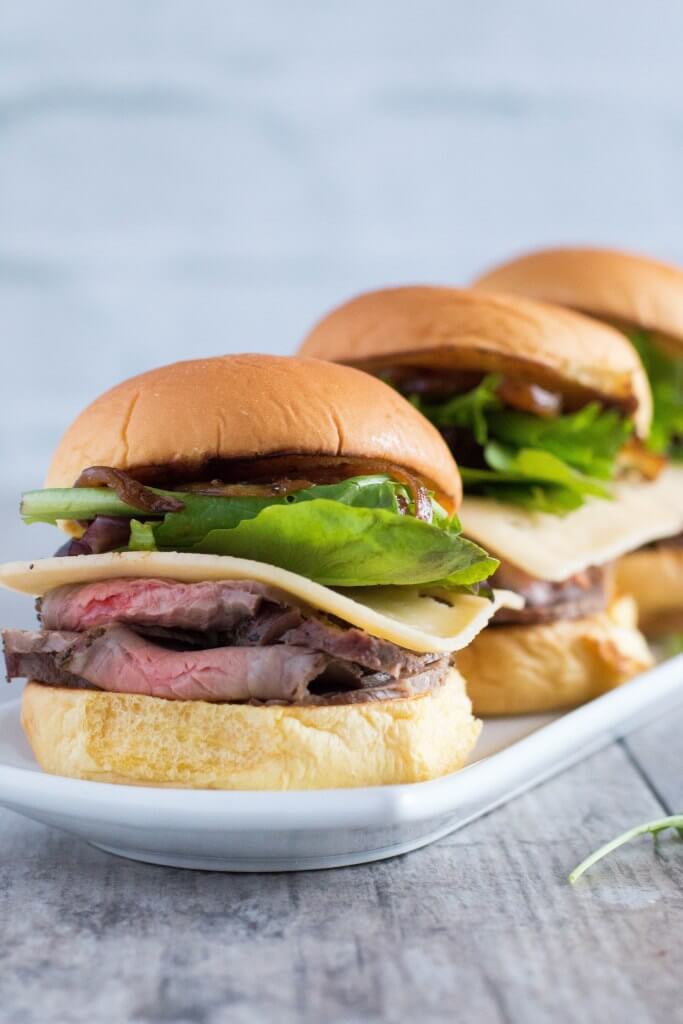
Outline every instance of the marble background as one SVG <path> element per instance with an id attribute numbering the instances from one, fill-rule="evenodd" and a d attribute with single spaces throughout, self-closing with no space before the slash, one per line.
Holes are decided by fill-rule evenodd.
<path id="1" fill-rule="evenodd" d="M 51 450 L 73 415 L 108 384 L 164 361 L 230 351 L 290 352 L 319 314 L 357 290 L 400 282 L 464 282 L 488 263 L 525 247 L 561 241 L 615 243 L 683 262 L 683 117 L 681 55 L 683 7 L 678 0 L 552 3 L 543 0 L 422 0 L 364 0 L 219 2 L 43 0 L 0 3 L 0 467 L 0 560 L 46 554 L 55 546 L 54 530 L 19 525 L 15 509 L 19 491 L 41 483 Z M 32 621 L 31 602 L 1 595 L 0 619 L 20 625 Z"/>

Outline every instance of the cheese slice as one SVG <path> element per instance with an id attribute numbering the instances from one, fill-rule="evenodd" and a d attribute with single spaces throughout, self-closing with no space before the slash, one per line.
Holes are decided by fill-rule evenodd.
<path id="1" fill-rule="evenodd" d="M 655 481 L 621 482 L 614 484 L 614 500 L 589 499 L 583 506 L 563 517 L 531 511 L 483 497 L 465 497 L 459 513 L 465 534 L 501 559 L 542 580 L 561 581 L 593 565 L 601 565 L 657 539 L 676 535 L 683 531 L 683 468 L 670 466 Z"/>
<path id="2" fill-rule="evenodd" d="M 123 577 L 165 578 L 185 582 L 250 579 L 272 585 L 284 591 L 297 601 L 332 615 L 371 634 L 416 652 L 454 652 L 468 645 L 500 607 L 522 608 L 523 602 L 516 594 L 497 590 L 493 600 L 430 587 L 372 587 L 341 590 L 329 588 L 292 572 L 260 562 L 227 556 L 168 552 L 115 552 L 105 554 L 50 558 L 36 561 L 7 563 L 0 566 L 0 585 L 37 597 L 57 586 Z"/>

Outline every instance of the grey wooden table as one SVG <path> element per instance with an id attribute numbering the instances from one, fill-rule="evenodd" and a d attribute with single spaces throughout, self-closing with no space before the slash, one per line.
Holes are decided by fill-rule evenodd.
<path id="1" fill-rule="evenodd" d="M 127 1021 L 143 1024 L 251 1024 L 258 1021 L 296 1022 L 417 1021 L 543 1022 L 682 1021 L 680 939 L 683 926 L 683 843 L 678 839 L 642 840 L 599 866 L 573 889 L 566 882 L 567 871 L 592 847 L 628 825 L 683 807 L 683 712 L 657 721 L 439 843 L 401 858 L 353 868 L 285 875 L 232 875 L 159 868 L 120 860 L 5 811 L 0 814 L 0 1020 L 9 1024 L 71 1024 Z"/>

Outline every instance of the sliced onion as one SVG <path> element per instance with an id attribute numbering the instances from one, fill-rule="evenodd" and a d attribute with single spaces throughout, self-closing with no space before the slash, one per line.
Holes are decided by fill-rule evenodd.
<path id="1" fill-rule="evenodd" d="M 242 485 L 245 480 L 257 482 L 272 480 L 285 481 L 291 476 L 297 481 L 305 477 L 307 487 L 313 484 L 334 483 L 351 477 L 372 474 L 387 475 L 404 484 L 411 494 L 415 508 L 415 516 L 429 523 L 432 519 L 432 507 L 428 491 L 418 478 L 402 467 L 379 459 L 367 459 L 360 457 L 285 454 L 240 461 L 232 464 L 226 463 L 225 472 Z"/>
<path id="2" fill-rule="evenodd" d="M 517 409 L 537 415 L 544 418 L 554 418 L 562 412 L 562 396 L 558 393 L 549 391 L 538 385 L 522 379 L 513 377 L 505 377 L 496 390 L 497 395 L 504 403 Z"/>
<path id="3" fill-rule="evenodd" d="M 297 480 L 285 478 L 269 484 L 251 483 L 226 484 L 219 480 L 212 480 L 208 482 L 194 482 L 177 486 L 179 491 L 211 496 L 234 497 L 278 497 L 287 495 L 313 486 L 312 480 Z"/>
<path id="4" fill-rule="evenodd" d="M 655 480 L 663 470 L 667 462 L 666 457 L 651 451 L 638 439 L 630 438 L 620 451 L 618 458 L 618 465 L 621 470 L 627 471 L 635 471 L 648 480 Z"/>
<path id="5" fill-rule="evenodd" d="M 103 466 L 95 466 L 83 470 L 73 486 L 86 488 L 107 487 L 114 491 L 121 500 L 135 509 L 148 514 L 163 514 L 169 512 L 178 512 L 185 508 L 184 503 L 179 499 L 158 495 L 121 470 Z"/>
<path id="6" fill-rule="evenodd" d="M 225 475 L 235 481 L 225 483 L 219 479 L 174 485 L 174 489 L 209 495 L 232 497 L 265 497 L 285 495 L 315 484 L 334 483 L 351 477 L 372 474 L 386 475 L 405 485 L 411 495 L 415 510 L 415 517 L 429 523 L 432 519 L 432 506 L 427 489 L 418 478 L 402 467 L 379 459 L 336 456 L 301 456 L 288 454 L 245 460 L 226 461 L 224 468 Z M 124 472 L 110 467 L 96 466 L 83 471 L 75 483 L 76 487 L 110 487 L 120 499 L 132 507 L 148 514 L 160 514 L 182 510 L 185 504 L 179 499 L 159 495 Z"/>

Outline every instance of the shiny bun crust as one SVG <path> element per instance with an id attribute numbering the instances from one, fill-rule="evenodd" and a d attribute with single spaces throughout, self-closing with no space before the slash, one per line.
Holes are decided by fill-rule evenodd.
<path id="1" fill-rule="evenodd" d="M 126 784 L 232 790 L 297 790 L 394 784 L 428 780 L 462 768 L 476 742 L 482 724 L 474 720 L 462 678 L 453 670 L 446 684 L 428 695 L 382 702 L 324 707 L 254 706 L 171 701 L 151 697 L 53 687 L 33 682 L 24 689 L 22 723 L 40 766 L 48 772 L 69 777 Z"/>
<path id="2" fill-rule="evenodd" d="M 259 355 L 234 355 L 173 363 L 127 380 L 101 395 L 77 417 L 60 442 L 47 475 L 46 487 L 71 487 L 84 467 L 104 465 L 130 471 L 151 466 L 199 468 L 211 459 L 233 459 L 286 454 L 362 457 L 394 463 L 421 478 L 453 508 L 461 498 L 460 478 L 450 452 L 436 429 L 392 388 L 356 370 L 315 360 Z"/>
<path id="3" fill-rule="evenodd" d="M 475 281 L 475 288 L 518 294 L 579 310 L 607 320 L 650 330 L 679 345 L 683 356 L 683 269 L 629 253 L 595 248 L 563 248 L 533 252 L 495 267 Z"/>
<path id="4" fill-rule="evenodd" d="M 656 547 L 641 549 L 617 561 L 615 579 L 618 590 L 623 593 L 632 595 L 637 604 L 640 628 L 649 636 L 660 637 L 668 633 L 683 632 L 683 547 L 667 547 L 663 544 Z"/>
<path id="5" fill-rule="evenodd" d="M 405 287 L 363 294 L 330 313 L 315 326 L 301 346 L 300 354 L 347 363 L 374 371 L 401 364 L 421 368 L 470 370 L 524 376 L 585 401 L 598 396 L 633 413 L 640 434 L 647 434 L 651 417 L 651 397 L 645 372 L 633 349 L 619 331 L 573 312 L 515 297 L 439 287 Z"/>
<path id="6" fill-rule="evenodd" d="M 477 636 L 473 643 L 457 655 L 457 666 L 466 679 L 475 714 L 486 716 L 546 712 L 573 707 L 603 694 L 652 666 L 653 660 L 645 641 L 637 629 L 635 605 L 628 597 L 614 601 L 608 612 L 577 620 L 566 620 L 542 625 L 489 627 Z"/>

